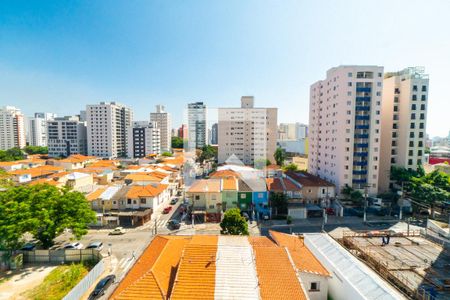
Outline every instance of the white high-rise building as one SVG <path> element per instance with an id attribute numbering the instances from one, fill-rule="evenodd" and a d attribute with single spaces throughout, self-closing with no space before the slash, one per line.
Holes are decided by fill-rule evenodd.
<path id="1" fill-rule="evenodd" d="M 161 141 L 160 130 L 157 126 L 157 122 L 139 121 L 133 122 L 132 128 L 129 133 L 128 140 L 128 157 L 133 158 L 141 158 L 151 154 L 161 154 Z"/>
<path id="2" fill-rule="evenodd" d="M 19 108 L 11 106 L 5 106 L 0 108 L 0 150 L 6 150 L 17 147 L 18 148 L 22 148 L 26 146 L 26 141 L 25 128 L 24 117 Z"/>
<path id="3" fill-rule="evenodd" d="M 80 121 L 78 116 L 66 116 L 64 117 L 58 117 L 47 121 L 47 137 L 48 153 L 49 157 L 67 157 L 73 154 L 80 154 L 87 155 L 87 131 L 86 122 Z"/>
<path id="4" fill-rule="evenodd" d="M 88 147 L 88 154 L 95 156 L 107 158 L 111 158 L 126 157 L 128 153 L 127 145 L 128 135 L 132 124 L 133 114 L 131 109 L 121 104 L 114 102 L 100 102 L 100 104 L 91 105 L 87 105 L 86 111 Z"/>
<path id="5" fill-rule="evenodd" d="M 47 146 L 47 121 L 54 119 L 56 116 L 56 114 L 50 113 L 35 113 L 33 117 L 27 118 L 26 130 L 27 144 L 33 146 L 40 146 L 44 147 Z"/>
<path id="6" fill-rule="evenodd" d="M 189 103 L 187 108 L 188 120 L 188 150 L 200 149 L 206 145 L 208 140 L 207 138 L 206 115 L 206 105 L 202 102 L 197 102 L 193 103 Z"/>
<path id="7" fill-rule="evenodd" d="M 304 139 L 308 136 L 307 135 L 308 126 L 297 122 L 298 123 L 280 123 L 278 127 L 278 140 L 295 140 Z"/>
<path id="8" fill-rule="evenodd" d="M 165 106 L 161 105 L 156 105 L 156 112 L 150 113 L 150 121 L 155 122 L 160 130 L 161 134 L 161 152 L 167 151 L 171 151 L 171 139 L 172 131 L 171 117 L 170 113 L 165 111 Z"/>
<path id="9" fill-rule="evenodd" d="M 219 115 L 218 122 L 218 160 L 221 164 L 234 155 L 241 160 L 244 164 L 252 165 L 261 160 L 268 159 L 274 163 L 274 154 L 276 149 L 277 127 L 277 108 L 258 108 L 254 107 L 254 96 L 245 96 L 241 98 L 241 108 L 218 108 Z"/>
<path id="10" fill-rule="evenodd" d="M 380 166 L 380 178 L 379 183 L 381 192 L 389 189 L 389 173 L 392 166 L 402 167 L 412 170 L 416 170 L 424 161 L 426 134 L 426 126 L 428 102 L 428 92 L 429 80 L 428 75 L 424 74 L 424 68 L 418 67 L 408 68 L 398 72 L 386 73 L 383 81 L 382 122 L 381 150 L 383 154 Z"/>
<path id="11" fill-rule="evenodd" d="M 362 191 L 366 190 L 371 195 L 377 194 L 379 176 L 387 176 L 387 174 L 380 174 L 380 162 L 382 158 L 380 154 L 381 134 L 381 107 L 383 83 L 383 67 L 377 66 L 340 66 L 328 70 L 326 78 L 313 84 L 310 88 L 310 108 L 308 169 L 310 173 L 317 175 L 332 182 L 336 185 L 339 192 L 347 185 Z"/>

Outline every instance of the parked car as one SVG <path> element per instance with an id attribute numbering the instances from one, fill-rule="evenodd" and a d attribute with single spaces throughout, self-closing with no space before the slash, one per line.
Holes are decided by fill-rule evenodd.
<path id="1" fill-rule="evenodd" d="M 170 230 L 175 230 L 180 228 L 181 226 L 180 222 L 177 220 L 176 220 L 173 219 L 168 221 L 167 226 Z"/>
<path id="2" fill-rule="evenodd" d="M 98 242 L 92 242 L 85 248 L 88 249 L 92 249 L 100 251 L 103 249 L 103 244 L 104 243 L 96 241 Z"/>
<path id="3" fill-rule="evenodd" d="M 170 202 L 171 205 L 173 205 L 177 203 L 178 202 L 178 198 L 173 198 Z"/>
<path id="4" fill-rule="evenodd" d="M 110 235 L 120 235 L 125 233 L 125 229 L 122 227 L 117 227 L 113 229 L 109 234 Z"/>
<path id="5" fill-rule="evenodd" d="M 105 294 L 105 292 L 111 284 L 115 282 L 116 276 L 114 275 L 109 275 L 99 281 L 96 286 L 94 290 L 90 295 L 88 299 L 91 300 L 97 299 L 101 297 L 101 296 Z"/>
<path id="6" fill-rule="evenodd" d="M 31 243 L 27 243 L 19 250 L 27 251 L 31 251 L 35 250 L 36 246 L 36 243 L 33 243 L 29 242 Z"/>
<path id="7" fill-rule="evenodd" d="M 169 206 L 165 208 L 164 207 L 163 214 L 167 214 L 172 210 L 172 206 Z"/>
<path id="8" fill-rule="evenodd" d="M 64 248 L 65 249 L 82 249 L 84 245 L 79 242 L 74 242 L 76 243 L 70 243 L 65 245 Z"/>
<path id="9" fill-rule="evenodd" d="M 326 214 L 329 215 L 335 215 L 335 212 L 333 208 L 326 208 Z"/>

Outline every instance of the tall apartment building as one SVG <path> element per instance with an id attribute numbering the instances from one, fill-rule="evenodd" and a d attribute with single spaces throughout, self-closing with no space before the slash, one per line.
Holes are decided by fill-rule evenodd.
<path id="1" fill-rule="evenodd" d="M 133 114 L 131 109 L 121 104 L 114 102 L 100 102 L 100 104 L 91 105 L 87 105 L 86 111 L 88 147 L 88 154 L 95 156 L 107 158 L 113 158 L 124 157 L 128 155 L 127 143 L 128 135 L 132 124 Z"/>
<path id="2" fill-rule="evenodd" d="M 274 153 L 276 149 L 277 127 L 277 108 L 260 108 L 254 107 L 254 97 L 250 96 L 245 96 L 241 98 L 241 108 L 218 108 L 218 157 L 219 163 L 223 163 L 230 157 L 234 155 L 241 160 L 244 164 L 252 165 L 257 161 L 263 159 L 268 159 L 274 163 Z"/>
<path id="3" fill-rule="evenodd" d="M 66 116 L 64 117 L 58 117 L 47 121 L 47 137 L 48 153 L 49 157 L 67 157 L 73 154 L 80 154 L 87 155 L 87 129 L 86 122 L 80 121 L 79 116 Z"/>
<path id="4" fill-rule="evenodd" d="M 157 126 L 157 122 L 139 121 L 133 122 L 132 128 L 129 132 L 128 141 L 128 157 L 133 158 L 141 158 L 151 154 L 161 154 L 161 141 L 160 130 Z"/>
<path id="5" fill-rule="evenodd" d="M 161 134 L 161 152 L 167 151 L 171 151 L 171 131 L 172 127 L 171 120 L 171 114 L 165 111 L 165 106 L 161 105 L 156 105 L 156 112 L 150 113 L 150 121 L 155 122 L 160 130 Z"/>
<path id="6" fill-rule="evenodd" d="M 280 123 L 278 127 L 278 140 L 294 140 L 305 139 L 307 136 L 308 126 L 297 122 L 298 123 Z"/>
<path id="7" fill-rule="evenodd" d="M 0 150 L 7 150 L 15 147 L 22 148 L 26 146 L 25 125 L 24 121 L 24 117 L 19 108 L 11 106 L 5 106 L 0 108 Z"/>
<path id="8" fill-rule="evenodd" d="M 182 124 L 181 127 L 179 127 L 177 131 L 177 135 L 179 138 L 186 139 L 188 135 L 188 131 L 187 126 L 186 124 Z"/>
<path id="9" fill-rule="evenodd" d="M 197 102 L 193 103 L 189 103 L 187 108 L 188 122 L 188 149 L 199 149 L 203 147 L 207 144 L 207 139 L 206 114 L 206 105 L 202 102 Z"/>
<path id="10" fill-rule="evenodd" d="M 426 125 L 428 101 L 428 92 L 429 80 L 428 75 L 424 74 L 424 68 L 418 67 L 412 67 L 398 72 L 386 73 L 384 77 L 383 86 L 383 97 L 381 114 L 382 116 L 382 122 L 381 148 L 383 152 L 383 158 L 380 164 L 380 175 L 379 179 L 380 191 L 384 191 L 388 190 L 389 184 L 389 174 L 391 166 L 396 166 L 414 170 L 424 162 L 426 134 Z"/>
<path id="11" fill-rule="evenodd" d="M 364 191 L 366 189 L 370 195 L 377 194 L 379 176 L 387 176 L 380 173 L 381 117 L 381 107 L 383 83 L 383 67 L 377 66 L 340 66 L 328 70 L 326 78 L 313 84 L 310 88 L 309 154 L 308 161 L 308 169 L 310 173 L 317 175 L 332 182 L 336 185 L 339 192 L 347 185 L 356 189 Z"/>
<path id="12" fill-rule="evenodd" d="M 57 114 L 49 113 L 35 113 L 33 117 L 27 118 L 26 130 L 26 134 L 27 144 L 33 146 L 43 146 L 43 147 L 47 146 L 47 122 L 55 118 Z"/>
<path id="13" fill-rule="evenodd" d="M 211 139 L 210 144 L 215 145 L 219 144 L 218 143 L 218 123 L 214 123 L 211 128 Z"/>

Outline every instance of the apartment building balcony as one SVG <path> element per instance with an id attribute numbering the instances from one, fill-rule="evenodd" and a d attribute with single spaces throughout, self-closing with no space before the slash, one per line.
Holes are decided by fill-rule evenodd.
<path id="1" fill-rule="evenodd" d="M 367 92 L 367 93 L 371 92 L 371 87 L 356 87 L 356 92 Z"/>
<path id="2" fill-rule="evenodd" d="M 353 175 L 367 175 L 367 170 L 353 170 Z"/>
<path id="3" fill-rule="evenodd" d="M 358 138 L 365 139 L 369 138 L 369 135 L 367 134 L 355 134 L 355 138 Z"/>
<path id="4" fill-rule="evenodd" d="M 368 156 L 368 152 L 355 152 L 354 155 L 356 157 L 366 157 Z"/>
<path id="5" fill-rule="evenodd" d="M 369 102 L 371 101 L 371 97 L 367 96 L 358 96 L 355 98 L 356 102 Z"/>
<path id="6" fill-rule="evenodd" d="M 352 179 L 352 183 L 355 184 L 363 184 L 367 183 L 367 179 L 365 178 L 363 179 Z"/>
<path id="7" fill-rule="evenodd" d="M 354 161 L 353 164 L 355 166 L 367 166 L 368 162 L 366 161 Z"/>
<path id="8" fill-rule="evenodd" d="M 370 106 L 356 106 L 355 109 L 357 111 L 370 111 Z"/>
<path id="9" fill-rule="evenodd" d="M 356 125 L 355 128 L 358 129 L 369 129 L 369 125 Z"/>
<path id="10" fill-rule="evenodd" d="M 368 115 L 356 115 L 355 118 L 357 120 L 370 120 L 370 116 Z"/>
<path id="11" fill-rule="evenodd" d="M 356 142 L 355 147 L 362 148 L 368 148 L 368 145 L 370 144 L 366 143 L 357 143 Z"/>

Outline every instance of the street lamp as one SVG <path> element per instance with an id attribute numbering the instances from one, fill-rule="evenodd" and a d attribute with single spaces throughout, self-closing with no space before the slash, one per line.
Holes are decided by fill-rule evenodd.
<path id="1" fill-rule="evenodd" d="M 364 188 L 364 209 L 363 222 L 365 223 L 367 220 L 367 211 L 366 213 L 367 207 L 367 201 L 368 191 L 369 185 L 365 185 Z"/>

